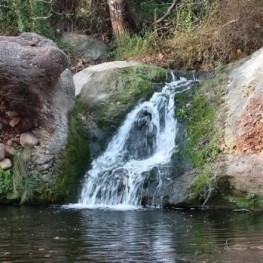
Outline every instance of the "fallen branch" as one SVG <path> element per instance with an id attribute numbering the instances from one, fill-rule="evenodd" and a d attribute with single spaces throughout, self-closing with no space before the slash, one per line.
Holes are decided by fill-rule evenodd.
<path id="1" fill-rule="evenodd" d="M 160 18 L 156 20 L 153 24 L 157 24 L 161 22 L 171 15 L 171 14 L 173 10 L 176 6 L 178 4 L 179 0 L 173 0 L 173 2 L 169 8 L 168 9 L 166 13 Z"/>

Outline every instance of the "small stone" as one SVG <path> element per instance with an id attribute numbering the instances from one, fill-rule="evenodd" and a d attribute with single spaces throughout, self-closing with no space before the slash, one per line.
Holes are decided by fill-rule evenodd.
<path id="1" fill-rule="evenodd" d="M 10 159 L 6 158 L 1 161 L 0 162 L 0 167 L 5 170 L 6 169 L 8 169 L 12 167 L 12 163 L 11 163 Z"/>
<path id="2" fill-rule="evenodd" d="M 2 143 L 0 143 L 0 160 L 3 160 L 5 157 L 5 145 Z"/>
<path id="3" fill-rule="evenodd" d="M 10 126 L 13 127 L 17 126 L 19 123 L 21 119 L 20 117 L 14 117 L 9 123 Z"/>
<path id="4" fill-rule="evenodd" d="M 6 157 L 10 157 L 15 156 L 16 152 L 15 148 L 11 146 L 7 145 L 5 147 L 5 153 Z"/>
<path id="5" fill-rule="evenodd" d="M 37 138 L 31 133 L 22 133 L 20 137 L 20 143 L 24 148 L 27 147 L 32 147 L 36 146 L 39 142 Z"/>
<path id="6" fill-rule="evenodd" d="M 13 144 L 12 140 L 9 140 L 5 143 L 10 146 Z"/>
<path id="7" fill-rule="evenodd" d="M 6 114 L 8 117 L 13 118 L 18 116 L 18 113 L 15 111 L 7 111 Z"/>

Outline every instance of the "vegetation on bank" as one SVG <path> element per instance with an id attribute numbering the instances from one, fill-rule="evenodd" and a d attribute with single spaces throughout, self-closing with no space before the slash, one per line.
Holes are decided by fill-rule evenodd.
<path id="1" fill-rule="evenodd" d="M 176 97 L 176 114 L 179 121 L 184 127 L 183 132 L 184 134 L 183 139 L 179 146 L 178 152 L 174 156 L 174 162 L 177 167 L 181 165 L 181 170 L 196 169 L 198 175 L 191 184 L 189 200 L 190 203 L 197 202 L 197 204 L 205 205 L 213 196 L 216 193 L 219 186 L 216 173 L 215 162 L 220 156 L 220 146 L 223 141 L 223 129 L 225 113 L 221 101 L 223 93 L 228 81 L 228 75 L 231 69 L 231 65 L 226 67 L 218 68 L 213 78 L 206 80 L 195 86 L 187 92 L 180 93 Z"/>
<path id="2" fill-rule="evenodd" d="M 0 0 L 0 35 L 15 35 L 25 31 L 33 31 L 51 38 L 58 42 L 61 32 L 77 32 L 94 36 L 102 39 L 110 44 L 112 48 L 112 59 L 125 59 L 142 61 L 174 69 L 202 69 L 209 70 L 214 69 L 220 64 L 226 64 L 246 56 L 263 46 L 262 32 L 263 28 L 262 14 L 263 10 L 263 2 L 256 0 L 235 0 L 231 1 L 209 0 L 200 1 L 194 0 L 185 0 L 177 1 L 169 16 L 160 22 L 159 18 L 163 16 L 171 6 L 171 0 L 126 0 L 118 1 L 125 4 L 125 14 L 129 12 L 129 26 L 125 32 L 114 37 L 108 3 L 115 1 L 99 0 L 87 0 L 81 1 L 69 0 L 65 1 L 57 0 L 47 1 L 25 0 Z"/>
<path id="3" fill-rule="evenodd" d="M 59 161 L 53 168 L 43 172 L 32 171 L 32 149 L 27 149 L 22 150 L 15 156 L 13 161 L 14 165 L 12 169 L 6 170 L 0 169 L 0 202 L 13 203 L 18 203 L 22 204 L 27 203 L 50 203 L 64 201 L 71 201 L 76 200 L 81 179 L 89 164 L 90 156 L 87 140 L 87 138 L 80 123 L 80 115 L 81 111 L 77 103 L 74 109 L 69 115 L 69 131 L 68 140 L 66 148 L 62 150 Z"/>
<path id="4" fill-rule="evenodd" d="M 32 31 L 51 38 L 60 43 L 60 33 L 72 31 L 96 36 L 109 43 L 112 49 L 112 59 L 122 59 L 142 61 L 174 69 L 216 70 L 217 78 L 207 81 L 187 94 L 183 93 L 176 98 L 178 106 L 177 116 L 186 127 L 185 145 L 180 145 L 180 155 L 176 161 L 180 162 L 189 156 L 192 164 L 186 164 L 199 170 L 199 175 L 191 185 L 191 198 L 204 206 L 215 197 L 222 202 L 243 208 L 263 206 L 262 198 L 252 195 L 241 197 L 235 196 L 224 182 L 217 181 L 214 161 L 220 157 L 220 146 L 222 138 L 221 128 L 216 125 L 222 123 L 224 112 L 218 113 L 224 85 L 227 81 L 227 76 L 230 68 L 219 67 L 246 56 L 263 46 L 262 32 L 263 28 L 263 2 L 256 0 L 235 0 L 231 1 L 209 0 L 202 1 L 190 0 L 181 0 L 169 17 L 160 23 L 155 23 L 158 17 L 165 13 L 171 1 L 143 0 L 127 0 L 134 23 L 134 27 L 115 37 L 112 33 L 109 11 L 106 0 L 94 1 L 87 0 L 83 1 L 70 0 L 66 1 L 0 0 L 0 35 L 16 35 L 24 31 Z M 63 154 L 59 169 L 46 174 L 31 173 L 27 170 L 29 159 L 22 154 L 16 156 L 14 168 L 6 171 L 0 170 L 0 199 L 18 200 L 22 203 L 37 200 L 43 200 L 58 201 L 76 194 L 76 183 L 85 170 L 89 153 L 85 137 L 81 130 L 78 115 L 83 109 L 77 108 L 70 116 L 70 129 L 69 142 L 67 148 Z M 142 95 L 147 96 L 150 87 L 144 71 L 135 70 L 134 74 L 130 75 L 124 71 L 127 76 L 125 84 L 130 87 L 123 92 L 116 95 L 105 111 L 105 106 L 98 106 L 92 109 L 96 123 L 102 127 L 114 120 L 120 121 L 126 113 Z M 163 77 L 165 71 L 159 71 L 157 79 Z M 185 101 L 191 101 L 190 105 Z"/>

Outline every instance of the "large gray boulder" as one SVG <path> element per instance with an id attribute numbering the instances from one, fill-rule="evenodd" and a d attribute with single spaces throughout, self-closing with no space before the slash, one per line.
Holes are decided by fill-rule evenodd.
<path id="1" fill-rule="evenodd" d="M 54 42 L 38 35 L 33 33 L 24 33 L 17 37 L 12 37 L 0 36 L 0 94 L 1 106 L 7 111 L 13 111 L 18 112 L 21 117 L 25 118 L 37 118 L 37 113 L 48 100 L 56 88 L 57 81 L 67 66 L 67 58 L 63 51 L 60 50 Z M 23 127 L 23 118 L 19 125 Z"/>
<path id="2" fill-rule="evenodd" d="M 84 69 L 73 76 L 75 87 L 75 92 L 76 96 L 81 94 L 81 98 L 82 97 L 89 102 L 87 103 L 95 104 L 99 102 L 104 102 L 110 99 L 114 95 L 124 89 L 123 80 L 124 77 L 122 73 L 122 69 L 141 67 L 143 64 L 137 62 L 129 61 L 114 61 L 112 62 L 107 62 L 92 66 Z"/>
<path id="3" fill-rule="evenodd" d="M 109 50 L 107 46 L 103 41 L 93 38 L 89 36 L 75 33 L 64 33 L 61 40 L 65 43 L 70 45 L 74 51 L 83 57 L 87 59 L 92 61 L 97 60 L 102 60 L 106 59 L 109 55 Z"/>
<path id="4" fill-rule="evenodd" d="M 55 169 L 59 161 L 60 155 L 66 146 L 68 137 L 68 113 L 73 108 L 75 100 L 75 93 L 73 79 L 71 72 L 67 69 L 68 63 L 65 53 L 52 41 L 34 33 L 24 33 L 19 36 L 15 37 L 0 36 L 0 119 L 2 127 L 0 131 L 0 144 L 5 146 L 6 152 L 6 156 L 13 155 L 16 149 L 32 147 L 30 154 L 26 158 L 31 160 L 24 160 L 28 167 L 25 168 L 28 176 L 39 172 L 50 173 L 49 167 Z M 5 169 L 9 169 L 10 165 L 4 165 Z M 9 154 L 7 150 L 9 146 Z"/>

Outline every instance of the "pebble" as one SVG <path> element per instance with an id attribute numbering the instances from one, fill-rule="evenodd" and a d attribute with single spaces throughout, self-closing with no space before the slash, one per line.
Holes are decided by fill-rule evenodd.
<path id="1" fill-rule="evenodd" d="M 10 159 L 6 158 L 1 161 L 0 162 L 0 167 L 5 170 L 6 169 L 8 169 L 12 167 L 12 164 Z"/>

